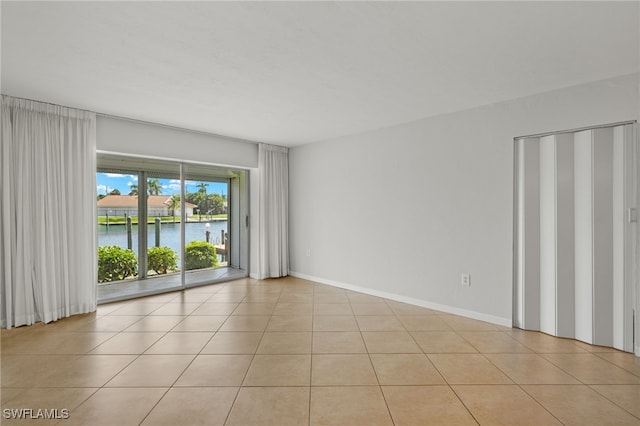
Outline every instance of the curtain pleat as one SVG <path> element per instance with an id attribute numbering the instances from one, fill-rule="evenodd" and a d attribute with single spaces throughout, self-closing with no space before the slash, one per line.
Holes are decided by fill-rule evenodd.
<path id="1" fill-rule="evenodd" d="M 260 144 L 259 151 L 259 243 L 258 258 L 259 270 L 258 274 L 260 278 L 274 278 L 289 275 L 288 221 L 288 148 L 281 147 L 264 144 Z"/>
<path id="2" fill-rule="evenodd" d="M 2 166 L 1 219 L 0 230 L 2 271 L 0 285 L 1 305 L 0 316 L 1 326 L 9 328 L 41 321 L 45 323 L 75 314 L 95 311 L 97 289 L 95 219 L 95 114 L 88 112 L 6 96 L 2 96 L 1 162 Z"/>

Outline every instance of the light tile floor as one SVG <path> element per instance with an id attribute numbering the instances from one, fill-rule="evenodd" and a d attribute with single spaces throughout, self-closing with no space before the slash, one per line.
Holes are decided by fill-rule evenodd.
<path id="1" fill-rule="evenodd" d="M 510 425 L 640 425 L 640 359 L 630 354 L 534 332 L 521 331 L 289 277 L 283 279 L 259 281 L 247 279 L 99 306 L 96 313 L 1 332 L 1 424 L 120 425 L 443 425 L 455 424 Z M 10 420 L 5 409 L 42 409 L 69 409 L 69 419 Z"/>

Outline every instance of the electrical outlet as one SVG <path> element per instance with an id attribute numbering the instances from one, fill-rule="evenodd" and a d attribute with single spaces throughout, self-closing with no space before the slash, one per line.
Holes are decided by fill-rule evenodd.
<path id="1" fill-rule="evenodd" d="M 464 273 L 462 273 L 461 276 L 461 285 L 464 286 L 470 286 L 470 274 Z"/>
<path id="2" fill-rule="evenodd" d="M 308 248 L 306 250 L 306 256 L 309 257 L 311 256 L 311 250 L 312 249 Z"/>

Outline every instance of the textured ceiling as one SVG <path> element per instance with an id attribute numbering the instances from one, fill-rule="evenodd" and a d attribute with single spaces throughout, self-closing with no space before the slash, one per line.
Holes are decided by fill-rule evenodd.
<path id="1" fill-rule="evenodd" d="M 238 138 L 290 146 L 324 140 L 596 80 L 639 71 L 639 2 L 158 2 L 2 2 L 2 93 L 6 94 Z"/>

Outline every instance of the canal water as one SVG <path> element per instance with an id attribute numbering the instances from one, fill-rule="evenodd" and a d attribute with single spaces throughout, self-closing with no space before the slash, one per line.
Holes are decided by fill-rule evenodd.
<path id="1" fill-rule="evenodd" d="M 125 225 L 98 225 L 98 246 L 115 245 L 127 248 L 127 234 Z M 179 257 L 180 251 L 180 223 L 161 223 L 160 246 L 170 247 Z M 205 222 L 187 222 L 185 226 L 185 231 L 186 243 L 196 240 L 205 241 L 206 233 L 206 229 Z M 228 232 L 227 227 L 227 220 L 222 221 L 215 221 L 209 222 L 210 240 L 212 244 L 221 244 L 221 230 Z M 155 226 L 151 223 L 148 227 L 148 244 L 150 248 L 155 245 Z M 132 225 L 133 252 L 138 253 L 138 225 Z"/>

